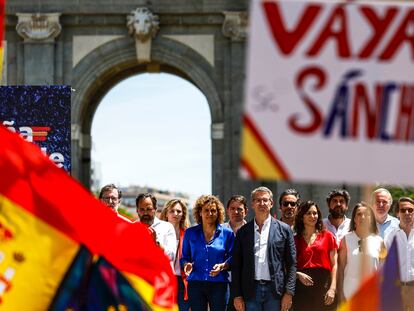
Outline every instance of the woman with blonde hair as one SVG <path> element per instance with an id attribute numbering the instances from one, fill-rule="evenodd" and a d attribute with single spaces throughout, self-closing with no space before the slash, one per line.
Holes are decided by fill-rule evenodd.
<path id="1" fill-rule="evenodd" d="M 190 306 L 189 305 L 187 289 L 187 283 L 186 276 L 180 265 L 180 260 L 182 256 L 182 246 L 184 235 L 184 233 L 188 226 L 187 215 L 187 206 L 182 200 L 178 199 L 172 199 L 165 203 L 164 207 L 160 215 L 160 219 L 171 223 L 174 227 L 176 235 L 177 241 L 177 247 L 176 254 L 173 266 L 173 269 L 176 276 L 178 287 L 177 303 L 180 311 L 188 311 Z"/>
<path id="2" fill-rule="evenodd" d="M 218 198 L 212 195 L 204 195 L 198 198 L 193 209 L 194 220 L 199 224 L 187 229 L 184 235 L 182 253 L 181 264 L 184 270 L 187 275 L 190 306 L 192 311 L 207 311 L 208 305 L 211 311 L 223 311 L 226 307 L 228 296 L 228 274 L 227 270 L 231 263 L 231 255 L 235 237 L 232 230 L 223 226 L 224 217 L 225 213 L 223 204 Z"/>

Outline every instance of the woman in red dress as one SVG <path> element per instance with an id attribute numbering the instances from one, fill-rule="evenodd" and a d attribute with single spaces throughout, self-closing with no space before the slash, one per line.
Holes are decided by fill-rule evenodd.
<path id="1" fill-rule="evenodd" d="M 323 227 L 322 215 L 317 205 L 312 201 L 307 201 L 300 204 L 295 219 L 295 224 L 294 228 L 296 233 L 295 241 L 297 252 L 297 278 L 295 295 L 293 301 L 294 310 L 313 310 L 317 311 L 326 310 L 336 310 L 336 281 L 337 259 L 337 244 L 334 235 Z"/>

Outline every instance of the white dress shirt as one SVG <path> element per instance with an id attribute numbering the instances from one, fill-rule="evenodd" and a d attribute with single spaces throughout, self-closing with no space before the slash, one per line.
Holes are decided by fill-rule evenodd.
<path id="1" fill-rule="evenodd" d="M 230 229 L 234 232 L 234 231 L 230 224 L 230 221 L 227 222 L 222 224 L 222 226 Z M 240 229 L 243 225 L 247 223 L 245 220 L 243 220 L 242 225 L 236 229 Z"/>
<path id="2" fill-rule="evenodd" d="M 324 226 L 325 224 L 326 229 L 333 233 L 336 238 L 338 247 L 340 243 L 340 242 L 344 236 L 348 233 L 349 233 L 349 228 L 351 219 L 345 216 L 345 217 L 344 221 L 340 224 L 338 228 L 337 228 L 330 222 L 329 218 L 324 218 L 323 221 Z"/>
<path id="3" fill-rule="evenodd" d="M 165 253 L 169 258 L 172 263 L 174 263 L 175 255 L 177 248 L 177 242 L 176 237 L 175 230 L 172 224 L 168 222 L 161 220 L 154 216 L 154 223 L 149 227 L 153 228 L 156 233 L 156 237 L 157 241 L 164 250 Z"/>
<path id="4" fill-rule="evenodd" d="M 255 280 L 266 280 L 271 281 L 268 262 L 268 256 L 267 251 L 269 234 L 270 230 L 271 217 L 270 214 L 264 222 L 261 232 L 259 232 L 259 227 L 254 219 L 254 250 L 255 272 Z"/>
<path id="5" fill-rule="evenodd" d="M 412 229 L 410 233 L 408 239 L 405 232 L 401 228 L 397 228 L 390 232 L 385 238 L 385 243 L 388 250 L 390 248 L 394 237 L 396 237 L 399 260 L 401 281 L 406 282 L 414 281 L 414 229 Z"/>

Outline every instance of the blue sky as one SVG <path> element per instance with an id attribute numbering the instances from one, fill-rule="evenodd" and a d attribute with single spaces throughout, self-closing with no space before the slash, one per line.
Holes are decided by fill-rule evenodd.
<path id="1" fill-rule="evenodd" d="M 162 74 L 140 74 L 123 81 L 110 90 L 100 104 L 95 114 L 92 126 L 92 160 L 97 162 L 102 174 L 101 184 L 114 183 L 120 186 L 127 186 L 133 184 L 154 187 L 165 190 L 180 191 L 189 194 L 193 198 L 202 194 L 211 193 L 211 144 L 210 133 L 211 119 L 208 104 L 204 95 L 191 83 L 173 75 L 161 73 Z"/>

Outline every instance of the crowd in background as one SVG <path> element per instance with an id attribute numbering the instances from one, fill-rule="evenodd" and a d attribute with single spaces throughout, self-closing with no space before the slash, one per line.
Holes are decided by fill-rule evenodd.
<path id="1" fill-rule="evenodd" d="M 379 188 L 372 193 L 371 202 L 359 202 L 353 207 L 350 219 L 347 215 L 351 197 L 346 189 L 334 189 L 327 194 L 326 199 L 329 215 L 323 219 L 319 205 L 311 200 L 302 200 L 296 189 L 287 189 L 280 194 L 278 201 L 281 216 L 279 221 L 271 215 L 274 200 L 272 191 L 264 186 L 252 190 L 249 208 L 246 197 L 234 195 L 227 202 L 226 206 L 214 195 L 202 195 L 196 201 L 192 210 L 196 225 L 188 227 L 188 209 L 185 203 L 178 199 L 167 201 L 159 217 L 156 217 L 157 199 L 150 193 L 139 194 L 135 200 L 140 223 L 147 225 L 155 241 L 169 258 L 178 283 L 177 302 L 180 310 L 204 311 L 243 310 L 336 310 L 340 303 L 350 299 L 367 276 L 381 267 L 393 240 L 397 240 L 401 277 L 400 284 L 404 310 L 414 310 L 414 221 L 414 200 L 408 197 L 400 197 L 395 204 L 395 217 L 389 214 L 393 201 L 391 193 L 386 188 Z M 117 213 L 123 194 L 115 185 L 111 184 L 102 188 L 99 198 Z M 248 222 L 244 221 L 250 207 L 254 212 L 254 218 Z M 227 213 L 228 221 L 224 222 Z M 118 214 L 127 221 L 131 221 Z"/>

